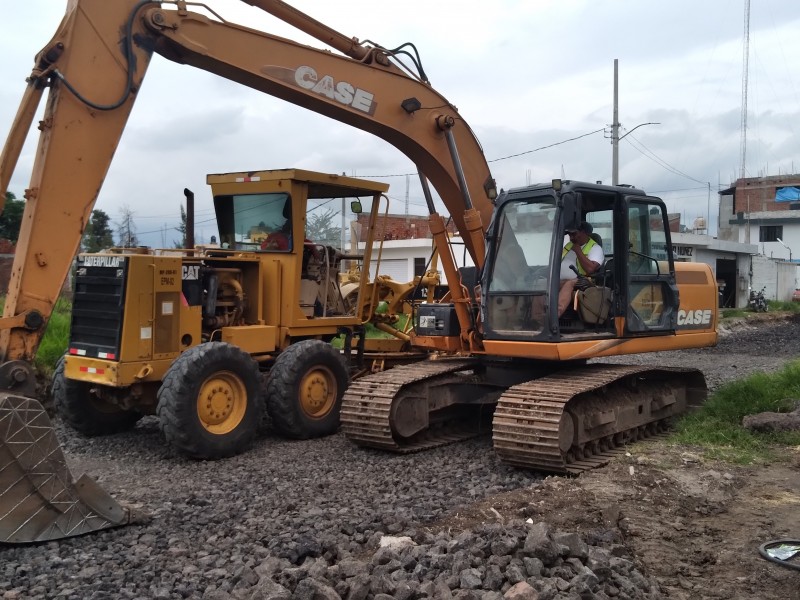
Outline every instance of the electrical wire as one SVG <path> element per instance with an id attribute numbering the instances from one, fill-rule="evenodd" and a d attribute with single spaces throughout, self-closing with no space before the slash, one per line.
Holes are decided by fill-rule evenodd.
<path id="1" fill-rule="evenodd" d="M 605 130 L 605 127 L 557 142 L 529 150 L 514 154 L 489 160 L 486 163 L 492 163 L 510 159 L 558 146 L 590 136 Z M 368 178 L 384 178 L 397 177 L 416 176 L 417 172 L 413 173 L 391 174 L 380 174 L 360 175 L 357 177 Z"/>
<path id="2" fill-rule="evenodd" d="M 605 128 L 601 128 L 596 130 L 577 136 L 558 142 L 543 146 L 530 150 L 511 155 L 486 161 L 492 163 L 514 158 L 547 149 L 590 136 L 605 130 Z"/>
<path id="3" fill-rule="evenodd" d="M 629 133 L 624 138 L 631 146 L 647 158 L 651 160 L 663 168 L 674 174 L 698 183 L 707 185 L 710 182 L 706 182 L 696 179 L 674 167 L 658 156 L 639 140 Z M 635 142 L 630 141 L 632 138 Z"/>

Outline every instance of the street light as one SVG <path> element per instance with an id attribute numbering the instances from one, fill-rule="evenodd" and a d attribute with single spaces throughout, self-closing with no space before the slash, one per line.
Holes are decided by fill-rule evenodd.
<path id="1" fill-rule="evenodd" d="M 792 262 L 792 251 L 790 247 L 785 243 L 783 241 L 781 238 L 776 238 L 779 243 L 786 248 L 789 252 L 789 262 Z"/>
<path id="2" fill-rule="evenodd" d="M 612 161 L 612 185 L 616 186 L 619 183 L 618 178 L 619 167 L 618 150 L 619 141 L 623 139 L 635 130 L 640 127 L 648 125 L 660 125 L 660 122 L 650 122 L 642 123 L 637 125 L 621 136 L 618 135 L 619 127 L 620 124 L 615 122 L 612 126 L 612 144 L 613 148 Z"/>
<path id="3" fill-rule="evenodd" d="M 661 123 L 652 122 L 642 123 L 636 126 L 620 137 L 619 132 L 620 125 L 618 116 L 619 112 L 618 91 L 618 59 L 614 59 L 613 103 L 613 119 L 611 127 L 612 153 L 612 185 L 616 186 L 619 182 L 619 155 L 618 153 L 619 141 L 641 126 L 650 125 L 657 125 Z"/>

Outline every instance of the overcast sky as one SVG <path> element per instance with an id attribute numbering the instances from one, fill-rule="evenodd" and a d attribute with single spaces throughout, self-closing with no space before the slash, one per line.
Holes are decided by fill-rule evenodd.
<path id="1" fill-rule="evenodd" d="M 665 199 L 671 211 L 681 212 L 686 225 L 710 213 L 712 234 L 716 231 L 717 190 L 732 183 L 740 169 L 744 0 L 605 0 L 494 0 L 441 0 L 425 3 L 290 0 L 291 4 L 346 35 L 374 41 L 388 48 L 413 41 L 433 86 L 456 105 L 481 142 L 499 187 L 509 188 L 563 176 L 570 179 L 611 182 L 612 149 L 609 136 L 613 105 L 613 61 L 619 59 L 619 117 L 622 136 L 641 123 L 659 123 L 640 127 L 620 142 L 620 182 L 633 184 Z M 388 180 L 393 213 L 405 211 L 406 174 L 414 171 L 413 163 L 384 141 L 272 97 L 155 56 L 96 206 L 117 220 L 123 205 L 131 207 L 141 244 L 171 246 L 178 233 L 164 229 L 178 224 L 184 186 L 196 192 L 198 237 L 205 242 L 215 231 L 205 173 L 294 167 Z M 746 175 L 800 172 L 800 3 L 795 0 L 753 0 L 751 10 Z M 5 138 L 22 95 L 35 53 L 50 40 L 64 12 L 66 0 L 28 0 L 5 12 L 0 32 L 0 131 Z M 223 18 L 318 47 L 322 45 L 266 14 L 237 0 L 206 0 Z M 19 198 L 28 185 L 36 139 L 30 138 L 9 188 Z M 412 176 L 408 190 L 410 212 L 423 214 L 426 210 L 417 179 Z M 538 151 L 533 150 L 584 135 L 581 139 Z"/>

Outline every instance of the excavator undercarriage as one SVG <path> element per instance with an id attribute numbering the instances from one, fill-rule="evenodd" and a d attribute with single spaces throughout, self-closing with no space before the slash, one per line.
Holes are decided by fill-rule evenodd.
<path id="1" fill-rule="evenodd" d="M 627 443 L 656 434 L 668 426 L 672 418 L 702 404 L 708 392 L 702 372 L 690 369 L 654 369 L 638 366 L 592 364 L 575 368 L 568 368 L 548 376 L 511 387 L 500 398 L 493 418 L 493 439 L 495 450 L 502 461 L 508 464 L 559 473 L 577 473 L 605 464 L 613 450 Z"/>
<path id="2" fill-rule="evenodd" d="M 366 377 L 354 382 L 345 394 L 341 413 L 343 433 L 358 445 L 401 453 L 414 452 L 492 431 L 494 449 L 502 461 L 510 465 L 558 473 L 576 473 L 604 465 L 617 447 L 662 432 L 673 418 L 702 403 L 708 393 L 704 377 L 698 370 L 602 364 L 547 366 L 537 363 L 504 368 L 476 358 L 429 361 Z M 510 381 L 524 379 L 536 372 L 547 374 L 509 386 Z"/>

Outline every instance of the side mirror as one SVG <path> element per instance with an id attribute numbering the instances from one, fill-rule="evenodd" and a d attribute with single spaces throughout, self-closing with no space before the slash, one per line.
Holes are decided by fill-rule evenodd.
<path id="1" fill-rule="evenodd" d="M 355 214 L 360 214 L 363 212 L 363 208 L 361 203 L 360 200 L 352 200 L 350 206 L 351 212 Z"/>

